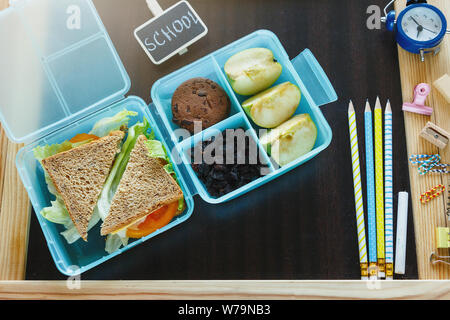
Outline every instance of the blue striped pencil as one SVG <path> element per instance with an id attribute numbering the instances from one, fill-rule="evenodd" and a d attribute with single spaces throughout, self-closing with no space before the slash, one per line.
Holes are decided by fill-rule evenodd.
<path id="1" fill-rule="evenodd" d="M 373 130 L 372 117 L 372 112 L 368 101 L 367 100 L 365 110 L 365 136 L 366 158 L 366 168 L 367 190 L 368 221 L 368 235 L 369 257 L 369 275 L 370 279 L 377 279 L 378 276 L 377 265 L 376 218 L 375 195 L 375 183 L 374 160 Z"/>
<path id="2" fill-rule="evenodd" d="M 386 280 L 393 280 L 394 265 L 394 247 L 393 240 L 394 242 L 393 231 L 393 167 L 392 126 L 392 111 L 389 99 L 385 111 L 384 135 L 385 151 L 384 160 L 385 158 L 385 231 L 385 241 L 386 263 Z"/>
<path id="3" fill-rule="evenodd" d="M 360 170 L 360 164 L 357 129 L 355 110 L 354 109 L 353 104 L 350 100 L 348 111 L 349 131 L 352 164 L 354 188 L 355 206 L 357 231 L 361 276 L 361 280 L 368 280 L 368 264 L 366 242 L 365 222 L 364 215 L 362 184 Z"/>

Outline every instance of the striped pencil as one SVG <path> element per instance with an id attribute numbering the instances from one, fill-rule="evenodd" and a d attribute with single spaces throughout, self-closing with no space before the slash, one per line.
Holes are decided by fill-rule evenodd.
<path id="1" fill-rule="evenodd" d="M 385 161 L 384 163 L 385 167 L 385 240 L 386 262 L 386 280 L 393 280 L 394 265 L 394 253 L 393 220 L 393 167 L 392 126 L 392 111 L 389 99 L 385 111 L 384 133 Z"/>
<path id="2" fill-rule="evenodd" d="M 360 169 L 360 164 L 358 142 L 357 128 L 355 112 L 352 101 L 350 101 L 348 111 L 349 128 L 352 164 L 353 176 L 354 191 L 356 215 L 357 235 L 358 240 L 359 254 L 361 273 L 361 280 L 368 280 L 368 274 L 367 251 L 366 244 L 365 225 L 363 201 L 362 188 Z"/>
<path id="3" fill-rule="evenodd" d="M 379 275 L 380 279 L 385 277 L 385 250 L 384 227 L 384 183 L 383 148 L 382 112 L 381 105 L 379 98 L 377 97 L 374 113 L 374 130 L 375 152 L 375 167 L 376 201 L 376 212 L 377 234 L 377 252 Z"/>
<path id="4" fill-rule="evenodd" d="M 368 100 L 365 109 L 365 136 L 366 158 L 366 168 L 367 190 L 368 225 L 368 234 L 369 256 L 369 275 L 371 279 L 376 279 L 378 274 L 377 267 L 377 255 L 376 232 L 376 220 L 375 197 L 375 188 L 374 165 L 373 136 L 372 113 Z"/>

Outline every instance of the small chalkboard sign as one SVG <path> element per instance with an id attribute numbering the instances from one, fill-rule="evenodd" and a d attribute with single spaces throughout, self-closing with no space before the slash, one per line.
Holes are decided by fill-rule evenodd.
<path id="1" fill-rule="evenodd" d="M 190 45 L 207 34 L 208 30 L 206 26 L 191 6 L 187 1 L 181 1 L 164 11 L 136 29 L 134 33 L 136 38 L 154 64 L 160 64 L 179 52 L 184 50 Z"/>

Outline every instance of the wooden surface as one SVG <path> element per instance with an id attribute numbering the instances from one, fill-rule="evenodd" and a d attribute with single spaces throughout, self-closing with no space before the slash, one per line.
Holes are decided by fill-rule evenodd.
<path id="1" fill-rule="evenodd" d="M 419 176 L 416 165 L 409 164 L 409 168 L 416 240 L 416 247 L 419 279 L 450 279 L 450 267 L 443 265 L 433 265 L 429 263 L 430 253 L 435 250 L 435 229 L 439 226 L 443 227 L 447 225 L 447 218 L 445 212 L 446 197 L 442 196 L 424 205 L 420 201 L 420 194 L 439 184 L 448 185 L 448 176 L 436 174 Z M 404 101 L 413 102 L 413 91 L 415 86 L 420 83 L 426 83 L 431 84 L 445 73 L 450 74 L 450 38 L 448 34 L 442 45 L 442 52 L 434 57 L 428 55 L 424 63 L 419 62 L 417 55 L 410 54 L 399 48 L 400 71 L 403 96 Z M 408 155 L 417 154 L 440 154 L 444 163 L 450 163 L 450 147 L 441 150 L 425 140 L 419 137 L 419 133 L 431 117 L 405 112 L 404 116 Z M 425 104 L 433 108 L 431 121 L 448 132 L 450 128 L 450 106 L 439 92 L 432 85 L 432 90 Z M 444 0 L 432 0 L 428 2 L 438 7 L 445 13 L 446 17 L 450 17 L 450 1 Z M 404 5 L 397 5 L 397 11 L 403 9 Z"/>
<path id="2" fill-rule="evenodd" d="M 15 167 L 15 157 L 17 152 L 21 146 L 13 144 L 7 141 L 4 134 L 0 134 L 0 159 L 3 169 L 0 170 L 0 195 L 1 199 L 0 212 L 0 245 L 0 275 L 0 279 L 19 280 L 25 277 L 28 238 L 28 232 L 30 212 L 31 207 L 25 190 L 21 182 Z"/>
<path id="3" fill-rule="evenodd" d="M 151 281 L 69 281 L 34 281 L 0 282 L 0 299 L 56 299 L 76 299 L 80 300 L 99 299 L 105 300 L 152 299 L 164 299 L 187 300 L 191 299 L 214 300 L 262 299 L 267 300 L 316 299 L 384 299 L 412 299 L 419 300 L 450 299 L 450 288 L 447 281 L 388 281 L 373 283 L 358 281 L 302 281 L 300 286 L 298 281 Z"/>
<path id="4" fill-rule="evenodd" d="M 153 66 L 132 35 L 134 29 L 151 17 L 144 0 L 93 0 L 133 83 L 129 94 L 142 97 L 149 103 L 150 88 L 157 79 L 257 29 L 269 29 L 277 34 L 290 57 L 294 57 L 305 48 L 311 49 L 329 76 L 339 96 L 339 101 L 321 108 L 333 131 L 333 140 L 330 146 L 313 160 L 245 196 L 221 205 L 209 205 L 196 196 L 194 213 L 188 221 L 149 241 L 83 274 L 84 280 L 103 280 L 178 279 L 182 280 L 281 279 L 359 279 L 359 267 L 354 210 L 350 154 L 348 139 L 347 107 L 349 99 L 353 100 L 357 115 L 358 128 L 363 128 L 364 103 L 367 97 L 374 103 L 377 95 L 384 102 L 389 98 L 393 105 L 400 106 L 402 100 L 396 47 L 391 33 L 381 30 L 369 31 L 366 27 L 366 8 L 372 4 L 384 5 L 384 0 L 363 1 L 295 0 L 265 1 L 259 0 L 225 1 L 194 0 L 190 1 L 209 28 L 209 33 L 184 55 L 175 57 L 161 66 Z M 65 279 L 55 268 L 36 218 L 33 212 L 31 219 L 27 261 L 26 279 L 35 280 Z M 400 107 L 394 113 L 394 167 L 395 173 L 394 192 L 409 190 L 405 135 Z M 2 210 L 3 230 L 9 231 L 14 227 L 22 231 L 9 234 L 26 234 L 27 224 L 14 222 L 15 215 L 26 215 L 23 194 L 8 190 L 8 201 L 18 209 Z M 400 278 L 417 279 L 417 271 L 413 225 L 410 212 L 409 220 L 406 275 Z M 1 180 L 16 173 L 11 155 Z M 2 249 L 9 252 L 15 250 L 11 242 L 1 242 Z M 176 1 L 160 0 L 161 7 L 167 8 Z M 364 137 L 360 136 L 360 149 L 364 151 Z M 15 270 L 13 265 L 8 265 L 8 270 Z M 305 14 L 300 20 L 299 13 Z M 346 292 L 353 297 L 350 289 Z"/>
<path id="5" fill-rule="evenodd" d="M 14 144 L 9 141 L 0 125 L 0 279 L 17 280 L 24 279 L 25 275 L 28 240 L 29 221 L 31 205 L 28 199 L 27 193 L 22 184 L 15 166 L 15 157 L 21 146 Z M 8 6 L 8 0 L 0 0 L 0 10 Z"/>

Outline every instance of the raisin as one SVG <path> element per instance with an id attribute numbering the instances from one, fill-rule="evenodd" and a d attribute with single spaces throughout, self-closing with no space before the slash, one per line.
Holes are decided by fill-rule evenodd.
<path id="1" fill-rule="evenodd" d="M 198 177 L 204 184 L 209 193 L 213 197 L 220 197 L 247 184 L 261 176 L 261 167 L 263 167 L 259 156 L 257 157 L 258 163 L 254 164 L 249 164 L 250 157 L 249 156 L 250 144 L 255 142 L 249 137 L 245 137 L 245 146 L 236 146 L 237 139 L 234 139 L 233 145 L 227 145 L 226 132 L 222 132 L 223 140 L 223 154 L 225 161 L 227 151 L 233 153 L 234 163 L 228 164 L 216 164 L 218 163 L 208 164 L 204 163 L 191 165 Z M 201 148 L 202 152 L 208 146 L 216 140 L 214 135 L 208 140 L 203 141 L 194 148 Z M 239 158 L 244 157 L 245 163 L 240 165 L 237 162 L 239 152 Z M 211 155 L 214 156 L 216 150 L 212 150 Z M 236 130 L 244 131 L 244 129 L 240 128 Z M 235 130 L 226 130 L 231 133 Z"/>

